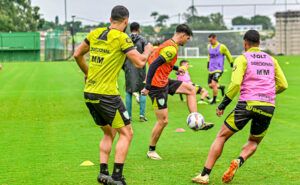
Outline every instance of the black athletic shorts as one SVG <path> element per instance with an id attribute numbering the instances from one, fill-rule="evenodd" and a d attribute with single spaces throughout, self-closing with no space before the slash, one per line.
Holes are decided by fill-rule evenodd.
<path id="1" fill-rule="evenodd" d="M 225 120 L 224 122 L 227 127 L 231 130 L 235 132 L 239 131 L 240 130 L 251 120 L 252 120 L 250 133 L 254 136 L 257 137 L 264 137 L 266 134 L 272 117 L 275 109 L 275 107 L 273 106 L 252 105 L 248 105 L 247 102 L 238 102 L 238 103 L 234 109 L 228 116 Z"/>
<path id="2" fill-rule="evenodd" d="M 196 94 L 200 94 L 200 93 L 203 88 L 200 86 L 196 84 L 192 84 L 196 89 Z"/>
<path id="3" fill-rule="evenodd" d="M 129 115 L 121 98 L 119 95 L 102 95 L 98 94 L 88 93 L 85 92 L 84 95 L 86 105 L 88 108 L 96 124 L 100 126 L 105 126 L 109 124 L 112 128 L 120 128 L 130 124 L 130 119 Z"/>
<path id="4" fill-rule="evenodd" d="M 221 77 L 223 73 L 224 72 L 215 72 L 213 73 L 209 73 L 208 78 L 208 84 L 212 83 L 212 80 L 216 81 L 218 83 L 219 82 Z"/>
<path id="5" fill-rule="evenodd" d="M 167 108 L 167 106 L 168 94 L 173 95 L 174 95 L 176 91 L 182 83 L 182 81 L 170 79 L 169 78 L 168 83 L 165 87 L 159 87 L 151 86 L 150 90 L 149 91 L 149 95 L 152 101 L 152 103 L 154 110 L 158 110 Z"/>

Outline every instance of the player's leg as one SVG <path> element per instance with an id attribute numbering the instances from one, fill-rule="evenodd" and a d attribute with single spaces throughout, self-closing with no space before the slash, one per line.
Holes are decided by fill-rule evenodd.
<path id="1" fill-rule="evenodd" d="M 125 184 L 125 180 L 123 177 L 123 169 L 125 160 L 128 153 L 129 147 L 133 137 L 133 131 L 131 125 L 132 124 L 129 124 L 125 126 L 120 128 L 116 128 L 117 132 L 118 132 L 119 136 L 115 149 L 115 154 L 114 169 L 112 174 L 112 178 L 114 183 Z"/>
<path id="2" fill-rule="evenodd" d="M 208 184 L 209 182 L 209 175 L 216 161 L 220 156 L 222 153 L 225 142 L 235 133 L 231 130 L 224 124 L 223 124 L 216 138 L 211 147 L 207 158 L 206 163 L 203 170 L 201 174 L 200 174 L 191 180 L 193 181 L 191 182 L 203 184 Z"/>
<path id="3" fill-rule="evenodd" d="M 190 112 L 190 113 L 197 112 L 197 107 L 196 92 L 196 88 L 192 85 L 185 82 L 182 82 L 180 85 L 175 91 L 176 94 L 186 94 L 187 98 L 187 102 L 188 108 Z M 170 88 L 172 88 L 171 85 Z M 176 83 L 175 81 L 174 83 Z"/>
<path id="4" fill-rule="evenodd" d="M 274 112 L 275 107 L 271 106 L 247 106 L 247 108 L 248 112 L 252 114 L 252 122 L 251 126 L 250 135 L 248 141 L 243 147 L 239 157 L 231 162 L 229 169 L 225 172 L 222 178 L 223 182 L 230 182 L 233 178 L 238 168 L 242 166 L 245 161 L 251 156 L 254 154 L 259 144 L 267 133 L 270 122 Z"/>
<path id="5" fill-rule="evenodd" d="M 216 104 L 216 100 L 218 93 L 218 83 L 214 80 L 212 80 L 212 82 L 210 86 L 211 86 L 213 93 L 213 102 L 212 100 L 211 104 Z"/>
<path id="6" fill-rule="evenodd" d="M 148 158 L 155 159 L 160 160 L 158 159 L 162 159 L 156 152 L 156 145 L 160 137 L 163 130 L 166 126 L 168 123 L 168 110 L 166 107 L 165 109 L 155 110 L 155 113 L 158 121 L 157 122 L 154 127 L 152 131 L 150 143 L 149 150 L 147 154 Z"/>
<path id="7" fill-rule="evenodd" d="M 206 97 L 209 102 L 210 98 L 208 94 L 208 91 L 200 86 L 199 87 L 199 91 L 198 89 L 197 94 L 199 92 L 200 95 L 201 93 L 201 98 L 199 102 L 198 100 L 198 104 L 209 104 L 203 100 L 205 99 Z"/>
<path id="8" fill-rule="evenodd" d="M 128 92 L 126 92 L 126 108 L 129 114 L 130 118 L 132 118 L 132 94 Z"/>
<path id="9" fill-rule="evenodd" d="M 184 99 L 182 94 L 179 94 L 180 98 L 181 101 L 184 102 Z"/>
<path id="10" fill-rule="evenodd" d="M 107 125 L 100 128 L 103 130 L 104 134 L 101 140 L 99 145 L 100 157 L 100 173 L 98 176 L 98 182 L 105 184 L 107 184 L 107 183 L 110 179 L 108 168 L 108 162 L 112 147 L 113 141 L 116 135 L 116 130 L 111 128 L 111 126 L 109 125 Z"/>
<path id="11" fill-rule="evenodd" d="M 143 122 L 148 121 L 148 120 L 145 116 L 146 102 L 146 96 L 144 96 L 140 94 L 140 100 L 139 98 L 140 108 L 140 121 Z"/>
<path id="12" fill-rule="evenodd" d="M 231 162 L 230 166 L 223 176 L 222 179 L 223 182 L 227 183 L 233 180 L 233 178 L 239 167 L 241 167 L 244 162 L 252 155 L 254 154 L 260 142 L 262 141 L 263 137 L 254 137 L 254 136 L 250 134 L 248 141 L 243 147 L 239 157 Z"/>

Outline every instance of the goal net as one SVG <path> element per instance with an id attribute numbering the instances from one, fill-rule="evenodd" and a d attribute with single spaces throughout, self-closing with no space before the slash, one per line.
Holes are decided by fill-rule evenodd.
<path id="1" fill-rule="evenodd" d="M 191 37 L 190 41 L 183 47 L 179 47 L 179 51 L 178 56 L 180 58 L 206 58 L 208 54 L 208 50 L 207 47 L 209 43 L 208 41 L 208 37 L 211 33 L 215 33 L 219 42 L 226 45 L 229 50 L 230 51 L 232 56 L 236 56 L 240 55 L 244 51 L 243 42 L 243 36 L 244 32 L 240 31 L 226 30 L 207 30 L 203 31 L 197 30 L 193 30 L 193 37 Z"/>

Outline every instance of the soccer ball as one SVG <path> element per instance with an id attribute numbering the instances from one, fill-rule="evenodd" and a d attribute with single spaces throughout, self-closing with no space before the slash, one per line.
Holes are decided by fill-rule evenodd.
<path id="1" fill-rule="evenodd" d="M 188 115 L 187 119 L 187 123 L 188 127 L 196 131 L 200 129 L 204 126 L 204 118 L 200 113 L 194 112 L 196 113 L 192 113 Z"/>

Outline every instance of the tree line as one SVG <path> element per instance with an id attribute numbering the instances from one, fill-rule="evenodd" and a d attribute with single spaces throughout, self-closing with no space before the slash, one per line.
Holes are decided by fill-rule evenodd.
<path id="1" fill-rule="evenodd" d="M 75 22 L 70 21 L 63 24 L 59 24 L 59 18 L 57 15 L 54 21 L 48 21 L 43 18 L 39 12 L 40 8 L 37 6 L 31 6 L 31 0 L 0 0 L 0 32 L 28 32 L 43 31 L 51 29 L 63 29 L 72 30 L 73 33 L 80 32 L 88 32 L 92 28 L 108 26 L 109 22 L 100 22 L 99 24 L 91 25 L 83 25 L 81 21 L 76 20 Z M 226 30 L 227 28 L 224 22 L 223 14 L 218 13 L 213 13 L 207 16 L 199 16 L 197 10 L 194 6 L 190 6 L 182 16 L 187 24 L 194 30 Z M 148 15 L 153 18 L 154 25 L 142 25 L 141 28 L 142 32 L 147 35 L 155 35 L 153 34 L 169 36 L 173 34 L 175 27 L 179 24 L 172 24 L 167 26 L 170 16 L 166 14 L 162 14 L 155 11 Z M 240 25 L 261 24 L 264 29 L 272 29 L 273 27 L 270 18 L 266 16 L 257 15 L 250 18 L 239 16 L 232 19 L 232 25 Z"/>

